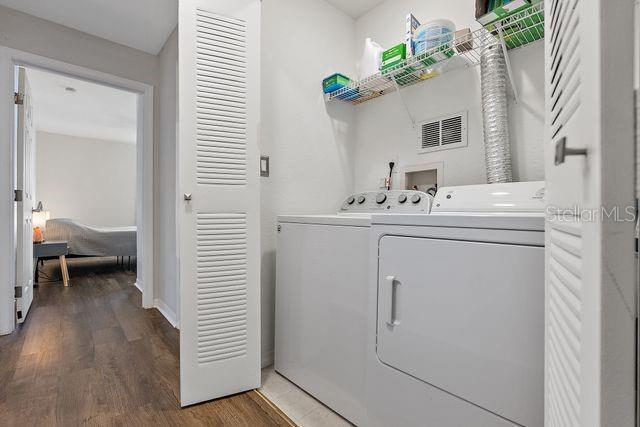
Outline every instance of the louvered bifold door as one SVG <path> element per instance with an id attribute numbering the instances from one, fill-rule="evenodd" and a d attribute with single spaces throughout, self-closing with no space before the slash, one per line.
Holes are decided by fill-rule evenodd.
<path id="1" fill-rule="evenodd" d="M 260 1 L 180 0 L 179 5 L 179 196 L 180 358 L 180 402 L 184 406 L 260 387 L 259 268 L 259 166 L 257 146 L 259 115 L 259 39 Z"/>
<path id="2" fill-rule="evenodd" d="M 633 145 L 632 24 L 632 2 L 596 0 L 545 0 L 545 164 L 547 215 L 546 221 L 545 364 L 545 427 L 632 426 L 634 413 L 635 307 L 633 285 L 633 218 L 625 215 L 625 209 L 633 205 Z M 611 34 L 628 34 L 616 38 Z"/>

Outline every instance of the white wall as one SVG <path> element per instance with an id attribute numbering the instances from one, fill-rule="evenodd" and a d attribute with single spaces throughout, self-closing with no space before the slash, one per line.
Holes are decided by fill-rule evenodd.
<path id="1" fill-rule="evenodd" d="M 417 154 L 418 128 L 414 129 L 403 107 L 398 94 L 390 94 L 355 107 L 357 111 L 355 177 L 355 190 L 369 190 L 378 188 L 379 180 L 387 174 L 389 161 L 395 161 L 397 172 L 405 166 L 444 161 L 444 185 L 476 184 L 486 182 L 484 159 L 479 67 L 451 72 L 403 91 L 412 114 L 419 121 L 468 110 L 468 147 L 424 154 Z M 543 43 L 538 43 L 510 53 L 516 84 L 521 96 L 519 104 L 514 104 L 510 93 L 509 119 L 513 161 L 514 179 L 518 181 L 544 180 L 542 131 L 544 119 Z M 371 37 L 385 47 L 390 47 L 403 41 L 405 15 L 412 12 L 421 22 L 444 17 L 455 22 L 458 28 L 479 28 L 474 18 L 475 0 L 459 0 L 455 2 L 428 2 L 417 0 L 388 0 L 356 21 L 355 42 L 357 50 L 355 58 L 359 58 L 366 37 Z"/>
<path id="2" fill-rule="evenodd" d="M 115 43 L 48 21 L 8 8 L 0 6 L 0 45 L 16 49 L 99 71 L 149 84 L 156 84 L 158 77 L 158 57 L 150 54 Z"/>
<path id="3" fill-rule="evenodd" d="M 176 194 L 177 106 L 177 83 L 178 45 L 177 30 L 174 30 L 159 54 L 160 58 L 160 81 L 158 94 L 160 102 L 159 144 L 156 153 L 156 162 L 158 173 L 158 180 L 154 202 L 157 215 L 154 225 L 156 238 L 155 243 L 155 266 L 156 276 L 154 294 L 157 306 L 176 322 L 178 321 L 178 289 L 176 239 L 177 228 L 176 219 Z"/>
<path id="4" fill-rule="evenodd" d="M 262 73 L 261 152 L 271 157 L 271 177 L 262 179 L 262 336 L 263 364 L 269 364 L 273 358 L 275 268 L 276 215 L 281 214 L 335 212 L 344 196 L 353 190 L 354 179 L 353 164 L 354 148 L 352 131 L 353 109 L 346 105 L 325 105 L 322 95 L 321 80 L 336 71 L 354 75 L 353 20 L 322 0 L 262 0 Z"/>
<path id="5" fill-rule="evenodd" d="M 36 132 L 36 192 L 38 200 L 43 202 L 45 209 L 51 211 L 51 218 L 70 218 L 89 225 L 108 226 L 126 226 L 135 225 L 136 177 L 136 145 L 131 143 L 85 138 L 42 132 Z"/>

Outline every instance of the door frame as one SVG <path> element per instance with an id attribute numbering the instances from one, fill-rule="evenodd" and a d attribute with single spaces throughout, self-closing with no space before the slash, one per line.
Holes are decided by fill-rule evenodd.
<path id="1" fill-rule="evenodd" d="M 15 180 L 16 166 L 13 160 L 15 154 L 14 109 L 13 95 L 16 75 L 14 71 L 16 66 L 22 66 L 39 69 L 132 92 L 138 95 L 136 157 L 136 195 L 137 253 L 137 274 L 135 286 L 142 292 L 142 308 L 154 308 L 153 282 L 154 268 L 153 210 L 154 154 L 154 115 L 153 86 L 148 84 L 116 76 L 106 73 L 18 50 L 0 46 L 0 101 L 0 130 L 0 202 L 0 236 L 9 236 L 0 238 L 0 335 L 9 334 L 15 329 L 14 308 L 14 292 L 16 267 L 15 205 L 13 194 L 16 184 Z"/>

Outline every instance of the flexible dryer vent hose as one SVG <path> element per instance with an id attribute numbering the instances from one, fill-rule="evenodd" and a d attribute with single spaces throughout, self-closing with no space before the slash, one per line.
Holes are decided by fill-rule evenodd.
<path id="1" fill-rule="evenodd" d="M 482 47 L 481 55 L 481 85 L 485 158 L 487 179 L 488 183 L 503 183 L 512 181 L 512 171 L 511 154 L 509 138 L 507 100 L 507 72 L 505 58 L 500 44 L 489 44 Z"/>

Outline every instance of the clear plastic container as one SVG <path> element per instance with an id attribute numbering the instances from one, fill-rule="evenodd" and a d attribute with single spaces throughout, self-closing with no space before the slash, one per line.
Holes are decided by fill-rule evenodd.
<path id="1" fill-rule="evenodd" d="M 415 54 L 419 54 L 442 45 L 448 44 L 453 41 L 456 28 L 455 24 L 452 21 L 444 19 L 438 19 L 422 25 L 418 28 L 414 36 L 415 50 Z"/>
<path id="2" fill-rule="evenodd" d="M 365 45 L 359 68 L 359 79 L 364 79 L 373 75 L 379 72 L 381 65 L 381 56 L 384 49 L 377 43 L 370 38 L 366 38 Z"/>

